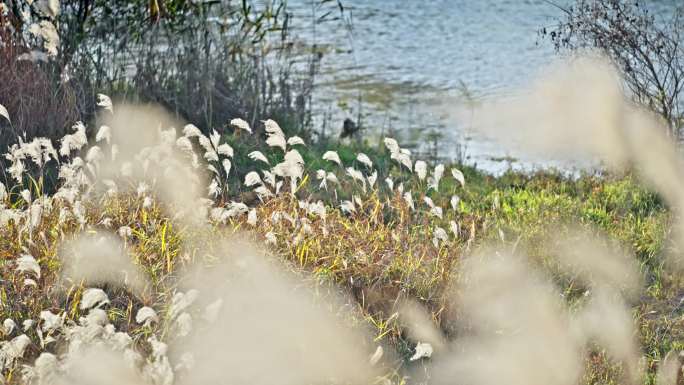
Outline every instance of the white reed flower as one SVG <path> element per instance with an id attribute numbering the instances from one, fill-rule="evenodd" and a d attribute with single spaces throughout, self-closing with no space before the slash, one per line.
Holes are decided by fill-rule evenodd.
<path id="1" fill-rule="evenodd" d="M 215 166 L 211 164 L 207 164 L 207 166 L 206 166 L 208 170 L 212 171 L 212 172 L 214 175 L 219 176 L 220 174 L 218 170 Z"/>
<path id="2" fill-rule="evenodd" d="M 27 335 L 23 334 L 14 338 L 8 342 L 1 343 L 0 351 L 0 355 L 4 364 L 4 366 L 8 366 L 9 363 L 14 361 L 23 357 L 26 349 L 31 343 L 30 339 Z"/>
<path id="3" fill-rule="evenodd" d="M 385 182 L 390 190 L 394 191 L 394 184 L 393 180 L 389 177 L 388 176 L 385 180 Z"/>
<path id="4" fill-rule="evenodd" d="M 352 198 L 353 201 L 357 206 L 362 207 L 363 205 L 363 203 L 361 199 L 358 195 L 353 195 Z"/>
<path id="5" fill-rule="evenodd" d="M 63 156 L 69 156 L 72 151 L 76 150 L 80 150 L 83 146 L 87 144 L 86 128 L 83 123 L 79 121 L 71 127 L 75 133 L 65 135 L 61 140 L 61 144 L 59 154 Z"/>
<path id="6" fill-rule="evenodd" d="M 346 170 L 347 174 L 348 175 L 352 177 L 352 179 L 356 180 L 362 183 L 363 190 L 365 191 L 366 188 L 365 179 L 362 173 L 352 167 L 348 167 Z"/>
<path id="7" fill-rule="evenodd" d="M 323 188 L 327 190 L 327 184 L 326 175 L 326 171 L 322 169 L 320 169 L 316 171 L 316 178 L 321 181 L 319 187 L 319 188 Z"/>
<path id="8" fill-rule="evenodd" d="M 147 196 L 143 199 L 143 203 L 142 206 L 144 209 L 148 209 L 152 207 L 153 201 L 151 197 Z"/>
<path id="9" fill-rule="evenodd" d="M 264 154 L 262 152 L 258 151 L 252 151 L 254 152 L 250 152 L 248 155 L 249 158 L 255 161 L 261 161 L 267 164 L 270 164 L 268 160 Z"/>
<path id="10" fill-rule="evenodd" d="M 118 232 L 119 236 L 125 239 L 126 239 L 132 236 L 132 229 L 128 226 L 121 226 L 118 230 Z"/>
<path id="11" fill-rule="evenodd" d="M 220 185 L 217 179 L 215 178 L 214 178 L 207 188 L 208 192 L 208 195 L 215 198 L 216 197 L 220 194 Z"/>
<path id="12" fill-rule="evenodd" d="M 172 299 L 171 305 L 169 309 L 171 319 L 174 319 L 194 303 L 197 298 L 199 294 L 198 290 L 192 289 L 185 292 L 187 293 L 179 292 L 175 293 Z"/>
<path id="13" fill-rule="evenodd" d="M 106 293 L 102 289 L 96 288 L 89 288 L 84 291 L 81 299 L 80 308 L 81 310 L 90 309 L 94 307 L 98 308 L 104 305 L 109 304 L 109 299 Z"/>
<path id="14" fill-rule="evenodd" d="M 184 136 L 189 138 L 192 137 L 199 137 L 203 136 L 200 129 L 194 125 L 192 124 L 188 124 L 184 126 L 183 131 Z"/>
<path id="15" fill-rule="evenodd" d="M 435 227 L 434 231 L 433 232 L 433 244 L 436 248 L 439 247 L 439 244 L 447 241 L 448 240 L 448 236 L 446 232 L 443 228 L 439 227 Z"/>
<path id="16" fill-rule="evenodd" d="M 139 197 L 144 196 L 149 190 L 150 186 L 145 182 L 144 181 L 139 183 L 136 190 L 138 198 Z"/>
<path id="17" fill-rule="evenodd" d="M 431 208 L 435 207 L 435 205 L 432 199 L 426 196 L 423 199 L 426 204 Z"/>
<path id="18" fill-rule="evenodd" d="M 0 204 L 7 199 L 8 196 L 7 191 L 5 186 L 1 181 L 0 184 Z"/>
<path id="19" fill-rule="evenodd" d="M 223 143 L 218 146 L 217 149 L 218 154 L 229 157 L 233 157 L 234 155 L 234 151 L 232 147 L 227 143 Z"/>
<path id="20" fill-rule="evenodd" d="M 230 121 L 230 125 L 231 125 L 239 129 L 246 131 L 250 134 L 252 134 L 252 130 L 249 124 L 249 123 L 244 120 L 239 118 L 235 118 Z"/>
<path id="21" fill-rule="evenodd" d="M 371 366 L 374 366 L 379 362 L 383 355 L 384 351 L 382 347 L 383 346 L 378 346 L 375 352 L 370 356 L 369 361 Z"/>
<path id="22" fill-rule="evenodd" d="M 247 219 L 247 223 L 252 226 L 256 226 L 257 224 L 257 216 L 256 209 L 253 208 L 249 211 Z"/>
<path id="23" fill-rule="evenodd" d="M 86 161 L 93 164 L 97 164 L 104 157 L 101 150 L 99 146 L 92 146 L 88 151 L 86 157 Z"/>
<path id="24" fill-rule="evenodd" d="M 106 110 L 111 111 L 109 112 L 113 113 L 113 104 L 109 96 L 99 93 L 101 94 L 97 94 L 97 106 L 101 107 Z"/>
<path id="25" fill-rule="evenodd" d="M 450 200 L 450 204 L 452 209 L 455 211 L 457 210 L 460 201 L 460 197 L 456 195 L 453 195 Z"/>
<path id="26" fill-rule="evenodd" d="M 403 197 L 408 206 L 413 210 L 415 209 L 414 203 L 411 192 L 409 191 L 405 193 Z"/>
<path id="27" fill-rule="evenodd" d="M 218 162 L 219 160 L 218 154 L 214 151 L 212 150 L 210 151 L 206 151 L 204 155 L 204 157 L 206 160 L 211 162 L 212 161 Z"/>
<path id="28" fill-rule="evenodd" d="M 385 138 L 384 141 L 385 146 L 387 147 L 391 154 L 398 153 L 399 153 L 400 148 L 398 143 L 395 139 L 391 138 Z"/>
<path id="29" fill-rule="evenodd" d="M 228 174 L 229 176 L 232 165 L 231 161 L 228 159 L 223 159 L 222 164 L 224 170 L 227 176 Z"/>
<path id="30" fill-rule="evenodd" d="M 302 138 L 298 136 L 292 136 L 287 141 L 288 146 L 301 145 L 305 146 L 306 145 Z"/>
<path id="31" fill-rule="evenodd" d="M 266 242 L 267 245 L 275 245 L 277 244 L 277 240 L 275 235 L 273 232 L 269 232 L 265 234 Z"/>
<path id="32" fill-rule="evenodd" d="M 268 184 L 272 187 L 276 187 L 276 179 L 275 175 L 271 172 L 267 170 L 262 170 L 263 177 L 263 181 Z"/>
<path id="33" fill-rule="evenodd" d="M 335 174 L 332 172 L 328 172 L 326 178 L 327 181 L 331 183 L 338 184 L 339 184 L 339 181 Z"/>
<path id="34" fill-rule="evenodd" d="M 96 141 L 99 142 L 103 140 L 104 140 L 108 143 L 110 143 L 111 139 L 111 129 L 110 127 L 106 125 L 102 125 L 99 129 L 96 135 Z"/>
<path id="35" fill-rule="evenodd" d="M 22 321 L 22 330 L 25 332 L 32 328 L 36 321 L 29 319 Z"/>
<path id="36" fill-rule="evenodd" d="M 264 122 L 266 134 L 273 135 L 279 136 L 284 138 L 284 134 L 278 123 L 270 119 L 261 122 Z"/>
<path id="37" fill-rule="evenodd" d="M 179 337 L 184 337 L 188 336 L 191 332 L 193 328 L 193 324 L 191 314 L 184 312 L 178 316 L 175 322 L 176 335 Z"/>
<path id="38" fill-rule="evenodd" d="M 223 306 L 223 299 L 220 298 L 210 304 L 205 308 L 202 318 L 210 324 L 215 322 L 218 318 L 221 310 Z"/>
<path id="39" fill-rule="evenodd" d="M 264 198 L 268 198 L 273 196 L 273 193 L 267 187 L 263 185 L 259 185 L 253 190 L 257 195 L 259 199 L 263 201 Z"/>
<path id="40" fill-rule="evenodd" d="M 62 313 L 62 316 L 57 315 L 48 310 L 45 310 L 40 312 L 40 319 L 43 321 L 42 326 L 42 331 L 50 333 L 61 327 L 64 321 L 65 313 Z"/>
<path id="41" fill-rule="evenodd" d="M 24 254 L 19 257 L 16 262 L 17 264 L 16 270 L 22 273 L 26 272 L 30 272 L 34 273 L 39 279 L 41 275 L 41 270 L 40 266 L 34 257 L 28 254 Z"/>
<path id="42" fill-rule="evenodd" d="M 336 163 L 340 166 L 342 166 L 342 163 L 340 158 L 337 152 L 333 151 L 326 151 L 321 159 L 331 161 Z"/>
<path id="43" fill-rule="evenodd" d="M 266 144 L 271 147 L 278 147 L 282 149 L 284 151 L 286 151 L 286 142 L 284 136 L 276 135 L 271 135 L 266 139 Z"/>
<path id="44" fill-rule="evenodd" d="M 373 168 L 373 164 L 369 157 L 365 154 L 363 153 L 359 153 L 356 158 L 357 160 L 358 161 L 366 166 L 370 169 L 372 169 Z"/>
<path id="45" fill-rule="evenodd" d="M 438 192 L 439 184 L 439 183 L 443 175 L 445 168 L 443 164 L 438 164 L 434 169 L 432 177 L 428 178 L 428 189 L 433 189 Z"/>
<path id="46" fill-rule="evenodd" d="M 294 182 L 294 179 L 301 179 L 303 175 L 303 167 L 304 163 L 303 159 L 297 150 L 292 149 L 285 154 L 284 161 L 275 166 L 272 170 L 273 174 L 283 177 L 290 177 Z"/>
<path id="47" fill-rule="evenodd" d="M 465 181 L 463 173 L 459 170 L 455 168 L 452 168 L 451 171 L 453 177 L 460 183 L 463 188 L 465 184 Z"/>
<path id="48" fill-rule="evenodd" d="M 245 186 L 250 187 L 259 184 L 263 184 L 263 183 L 258 173 L 254 171 L 250 171 L 245 177 L 245 181 L 244 182 Z"/>
<path id="49" fill-rule="evenodd" d="M 454 221 L 452 219 L 449 223 L 451 232 L 453 233 L 456 238 L 458 238 L 459 231 L 459 227 L 457 223 Z"/>
<path id="50" fill-rule="evenodd" d="M 303 165 L 304 161 L 301 155 L 296 149 L 292 149 L 285 154 L 284 158 L 285 162 L 291 163 L 295 163 Z"/>
<path id="51" fill-rule="evenodd" d="M 405 167 L 410 171 L 412 171 L 412 162 L 410 158 L 410 154 L 408 154 L 404 152 L 398 152 L 400 153 L 391 154 L 390 158 L 396 160 L 399 164 L 404 166 Z"/>
<path id="52" fill-rule="evenodd" d="M 442 208 L 438 206 L 435 206 L 431 208 L 430 213 L 431 215 L 439 218 L 440 219 L 444 218 L 443 217 L 443 212 Z"/>
<path id="53" fill-rule="evenodd" d="M 6 107 L 1 104 L 0 105 L 0 116 L 2 116 L 7 119 L 7 121 L 11 123 L 11 122 L 8 110 L 7 111 Z"/>
<path id="54" fill-rule="evenodd" d="M 54 19 L 59 15 L 60 11 L 60 0 L 41 0 L 35 3 L 37 8 L 41 13 L 49 18 Z"/>
<path id="55" fill-rule="evenodd" d="M 184 136 L 180 136 L 176 141 L 176 146 L 183 152 L 187 154 L 189 154 L 193 153 L 193 149 L 192 144 L 188 137 Z"/>
<path id="56" fill-rule="evenodd" d="M 372 174 L 367 177 L 368 182 L 370 187 L 373 188 L 376 182 L 378 177 L 378 173 L 377 170 L 374 170 Z"/>
<path id="57" fill-rule="evenodd" d="M 3 321 L 3 329 L 2 331 L 5 336 L 10 336 L 16 327 L 16 324 L 12 319 L 8 318 Z"/>
<path id="58" fill-rule="evenodd" d="M 220 141 L 221 136 L 220 135 L 214 128 L 209 136 L 211 144 L 213 148 L 218 148 Z"/>
<path id="59" fill-rule="evenodd" d="M 415 162 L 414 169 L 418 177 L 421 181 L 425 179 L 427 172 L 427 165 L 423 160 L 419 160 Z"/>
<path id="60" fill-rule="evenodd" d="M 341 209 L 343 213 L 347 213 L 349 214 L 354 213 L 357 211 L 353 202 L 348 200 L 346 200 L 341 202 L 340 209 Z"/>
<path id="61" fill-rule="evenodd" d="M 34 363 L 33 369 L 35 373 L 33 374 L 38 380 L 38 384 L 44 384 L 55 383 L 55 380 L 59 371 L 59 367 L 57 358 L 54 354 L 47 352 L 42 352 L 39 356 Z"/>
<path id="62" fill-rule="evenodd" d="M 414 354 L 410 359 L 410 361 L 414 361 L 423 358 L 429 358 L 433 355 L 433 350 L 432 346 L 428 343 L 426 343 L 418 342 L 418 343 L 415 348 L 415 352 Z"/>
<path id="63" fill-rule="evenodd" d="M 233 217 L 241 215 L 248 212 L 249 209 L 247 205 L 241 202 L 237 202 L 231 201 L 228 205 L 228 215 L 229 217 Z"/>

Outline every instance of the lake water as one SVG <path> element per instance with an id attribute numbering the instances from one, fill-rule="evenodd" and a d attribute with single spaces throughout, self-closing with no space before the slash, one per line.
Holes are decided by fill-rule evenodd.
<path id="1" fill-rule="evenodd" d="M 525 155 L 470 131 L 468 125 L 455 123 L 447 113 L 450 108 L 462 108 L 471 102 L 505 95 L 528 83 L 542 69 L 556 58 L 551 42 L 541 38 L 538 33 L 541 28 L 554 26 L 563 12 L 548 1 L 539 0 L 342 0 L 352 27 L 347 29 L 341 21 L 330 21 L 313 26 L 312 20 L 332 11 L 330 17 L 340 15 L 333 1 L 322 7 L 312 6 L 318 0 L 289 0 L 288 7 L 294 14 L 294 29 L 298 37 L 310 45 L 316 44 L 323 54 L 314 96 L 315 127 L 330 135 L 338 135 L 344 118 L 360 119 L 366 130 L 365 137 L 375 140 L 380 136 L 391 135 L 420 152 L 435 153 L 444 158 L 462 158 L 467 162 L 493 172 L 499 172 L 509 167 L 564 166 L 550 158 L 542 161 L 526 159 Z M 653 1 L 649 4 L 656 11 L 665 13 L 675 7 L 676 1 Z M 573 1 L 555 0 L 555 4 L 567 8 Z"/>

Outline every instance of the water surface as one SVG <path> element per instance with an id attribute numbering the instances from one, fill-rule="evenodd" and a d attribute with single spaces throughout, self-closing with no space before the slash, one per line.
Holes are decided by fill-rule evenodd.
<path id="1" fill-rule="evenodd" d="M 526 85 L 545 67 L 557 59 L 551 42 L 542 38 L 538 32 L 545 27 L 553 27 L 564 14 L 560 8 L 572 5 L 572 0 L 545 1 L 534 0 L 342 0 L 352 27 L 347 29 L 343 22 L 333 21 L 315 25 L 311 21 L 334 9 L 311 6 L 316 0 L 290 0 L 288 5 L 294 16 L 296 34 L 309 45 L 315 44 L 323 54 L 319 76 L 316 81 L 314 110 L 316 127 L 330 135 L 338 135 L 344 118 L 361 119 L 369 139 L 390 134 L 421 152 L 452 159 L 462 158 L 467 162 L 493 172 L 499 172 L 510 167 L 567 166 L 551 159 L 533 160 L 507 146 L 472 132 L 467 121 L 455 122 L 448 112 L 452 109 L 467 109 L 472 104 L 489 98 L 505 96 Z M 666 14 L 675 8 L 676 1 L 653 1 L 648 5 L 659 13 Z"/>

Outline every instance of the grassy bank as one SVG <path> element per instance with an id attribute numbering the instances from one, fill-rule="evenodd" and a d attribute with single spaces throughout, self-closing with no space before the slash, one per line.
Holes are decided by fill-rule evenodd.
<path id="1" fill-rule="evenodd" d="M 54 195 L 43 194 L 41 170 L 27 169 L 25 178 L 4 196 L 0 237 L 1 274 L 0 319 L 6 320 L 3 329 L 3 375 L 9 383 L 23 383 L 35 359 L 46 352 L 58 357 L 68 352 L 70 328 L 84 324 L 89 308 L 83 306 L 85 290 L 94 286 L 85 279 L 64 279 L 65 243 L 84 234 L 114 233 L 144 277 L 146 288 L 140 294 L 127 285 L 99 284 L 108 297 L 105 323 L 130 336 L 129 348 L 141 353 L 140 366 L 157 364 L 150 338 L 170 339 L 177 321 L 169 310 L 171 298 L 181 290 L 180 275 L 194 266 L 216 264 L 215 239 L 248 239 L 265 248 L 306 283 L 346 294 L 348 306 L 339 311 L 356 320 L 357 326 L 371 329 L 370 346 L 384 346 L 387 361 L 382 364 L 383 377 L 394 383 L 413 383 L 408 376 L 417 341 L 411 338 L 397 313 L 405 300 L 417 301 L 447 340 L 461 335 L 459 304 L 453 301 L 453 283 L 458 280 L 463 259 L 484 245 L 528 256 L 531 265 L 549 275 L 571 310 L 592 290 L 575 275 L 558 272 L 553 237 L 572 233 L 577 226 L 612 239 L 637 259 L 646 287 L 630 302 L 643 354 L 646 383 L 654 383 L 659 364 L 669 351 L 683 349 L 684 325 L 679 304 L 683 288 L 680 277 L 663 265 L 671 247 L 668 240 L 672 216 L 658 196 L 642 187 L 631 175 L 565 177 L 552 171 L 529 174 L 510 172 L 497 178 L 463 165 L 427 166 L 425 171 L 410 159 L 411 169 L 401 164 L 400 149 L 390 142 L 381 147 L 336 145 L 330 148 L 310 148 L 293 140 L 281 150 L 238 130 L 213 142 L 200 134 L 193 151 L 209 159 L 209 179 L 221 186 L 208 206 L 209 227 L 178 220 L 178 203 L 165 201 L 153 185 L 143 189 L 138 179 L 121 177 L 115 190 L 95 176 L 104 163 L 83 146 L 83 160 L 74 152 L 54 157 L 64 175 Z M 620 367 L 602 348 L 587 346 L 585 383 L 620 383 Z M 301 158 L 300 178 L 275 177 L 272 184 L 265 179 L 270 166 L 285 163 L 294 150 Z M 8 355 L 6 348 L 22 334 L 29 338 L 20 355 Z M 141 322 L 138 316 L 142 307 L 152 308 L 158 316 L 154 323 Z M 180 138 L 196 139 L 187 131 L 170 142 L 180 148 Z M 247 155 L 258 148 L 270 164 Z M 260 182 L 245 183 L 252 171 L 259 171 Z M 219 170 L 227 158 L 232 162 L 229 171 Z M 219 143 L 229 144 L 231 151 L 218 151 Z M 101 141 L 98 148 L 106 154 L 109 144 Z M 24 163 L 30 164 L 30 152 L 25 151 Z M 328 153 L 329 149 L 339 156 L 340 164 Z M 74 196 L 66 194 L 75 185 Z"/>

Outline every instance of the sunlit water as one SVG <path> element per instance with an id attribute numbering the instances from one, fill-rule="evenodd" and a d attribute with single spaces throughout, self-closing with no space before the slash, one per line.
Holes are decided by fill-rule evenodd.
<path id="1" fill-rule="evenodd" d="M 564 168 L 576 166 L 550 159 L 532 159 L 516 149 L 473 132 L 467 120 L 454 121 L 450 111 L 469 108 L 470 103 L 507 95 L 526 85 L 545 67 L 557 59 L 552 44 L 537 33 L 541 28 L 554 26 L 563 13 L 559 8 L 544 0 L 343 0 L 346 17 L 351 20 L 351 30 L 340 21 L 328 21 L 314 26 L 312 20 L 332 11 L 328 17 L 340 15 L 331 1 L 327 7 L 311 7 L 315 0 L 290 0 L 289 8 L 294 14 L 294 32 L 309 46 L 315 44 L 323 53 L 314 96 L 315 127 L 329 135 L 338 135 L 345 117 L 357 120 L 360 114 L 365 136 L 372 141 L 382 135 L 392 135 L 423 153 L 437 152 L 441 158 L 460 159 L 492 172 L 500 172 L 510 167 L 527 169 L 552 166 Z M 654 1 L 652 6 L 656 11 L 665 13 L 674 8 L 676 1 Z M 573 1 L 555 0 L 554 4 L 567 8 Z"/>

